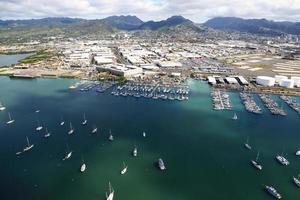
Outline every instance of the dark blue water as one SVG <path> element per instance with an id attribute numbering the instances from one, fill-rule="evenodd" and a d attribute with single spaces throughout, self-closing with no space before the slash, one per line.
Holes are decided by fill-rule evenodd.
<path id="1" fill-rule="evenodd" d="M 300 190 L 293 185 L 292 178 L 300 173 L 300 159 L 293 155 L 300 146 L 300 117 L 276 97 L 274 97 L 288 113 L 287 117 L 273 116 L 264 108 L 264 115 L 254 115 L 245 111 L 237 93 L 229 93 L 234 107 L 233 111 L 213 111 L 209 93 L 210 89 L 206 83 L 197 81 L 189 81 L 191 92 L 190 100 L 185 102 L 115 97 L 108 93 L 100 94 L 92 92 L 83 93 L 66 89 L 76 81 L 68 79 L 11 80 L 5 77 L 0 77 L 0 101 L 7 107 L 6 111 L 0 112 L 0 200 L 27 199 L 33 200 L 38 199 L 104 199 L 110 181 L 115 190 L 115 199 L 146 200 L 170 200 L 178 199 L 182 200 L 205 199 L 215 200 L 234 199 L 256 200 L 272 199 L 263 189 L 263 184 L 274 185 L 285 199 L 300 199 Z M 44 131 L 36 133 L 37 119 L 47 126 L 52 135 L 49 139 L 43 138 Z M 291 163 L 288 167 L 281 166 L 275 160 L 275 155 L 283 151 Z M 258 149 L 260 153 L 260 161 L 264 168 L 260 173 L 250 165 L 250 160 L 255 158 Z M 17 156 L 14 154 L 26 145 L 26 135 L 35 146 L 32 151 Z M 155 167 L 155 161 L 160 157 L 164 159 L 168 171 L 162 172 Z M 68 145 L 74 153 L 70 160 L 62 161 Z M 82 156 L 87 165 L 87 171 L 83 175 L 79 172 Z M 8 110 L 16 121 L 11 127 L 6 125 Z M 248 151 L 242 146 L 248 136 L 254 151 Z M 124 176 L 119 175 L 124 160 L 128 165 L 128 171 Z M 134 145 L 138 146 L 139 153 L 137 159 L 130 156 Z M 69 121 L 73 124 L 75 131 L 74 135 L 67 135 Z M 85 128 L 81 125 L 83 112 L 87 114 L 88 124 Z M 99 132 L 96 136 L 89 134 L 93 125 L 97 125 Z M 107 138 L 110 128 L 116 140 L 110 143 Z M 66 127 L 59 126 L 61 115 L 66 120 Z M 234 111 L 238 114 L 239 120 L 235 121 L 231 120 Z M 147 138 L 142 137 L 143 130 L 147 132 Z M 42 111 L 38 114 L 34 111 L 38 109 Z M 260 104 L 262 102 L 255 96 Z"/>

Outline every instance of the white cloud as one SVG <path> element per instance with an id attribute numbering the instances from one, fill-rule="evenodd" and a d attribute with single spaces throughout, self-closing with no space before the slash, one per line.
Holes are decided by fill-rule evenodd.
<path id="1" fill-rule="evenodd" d="M 196 22 L 202 22 L 210 18 L 217 16 L 234 16 L 248 18 L 264 18 L 276 20 L 283 20 L 300 21 L 300 0 L 215 0 L 0 0 L 0 19 L 14 19 L 52 17 L 62 17 L 101 18 L 112 15 L 136 15 L 144 20 L 148 20 L 152 19 L 157 20 L 163 19 L 175 15 L 182 15 Z"/>

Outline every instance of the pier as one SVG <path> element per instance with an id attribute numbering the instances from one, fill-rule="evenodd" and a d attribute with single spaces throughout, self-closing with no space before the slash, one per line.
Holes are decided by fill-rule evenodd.
<path id="1" fill-rule="evenodd" d="M 279 97 L 285 102 L 285 103 L 289 105 L 289 107 L 290 107 L 299 114 L 300 114 L 300 103 L 297 102 L 293 99 L 291 98 L 293 97 L 287 96 L 282 95 L 282 96 Z"/>
<path id="2" fill-rule="evenodd" d="M 284 116 L 287 115 L 285 111 L 281 108 L 279 106 L 274 100 L 272 100 L 271 96 L 266 94 L 259 94 L 259 95 L 261 99 L 264 103 L 265 105 L 268 109 L 273 115 L 280 115 Z"/>
<path id="3" fill-rule="evenodd" d="M 212 90 L 211 93 L 212 100 L 213 102 L 213 106 L 214 110 L 231 110 L 232 108 L 229 96 L 225 91 L 217 90 Z"/>
<path id="4" fill-rule="evenodd" d="M 242 92 L 240 93 L 240 97 L 242 101 L 242 102 L 244 105 L 246 110 L 251 113 L 258 114 L 262 114 L 262 110 L 261 109 L 256 103 L 254 100 L 253 96 L 249 93 Z"/>

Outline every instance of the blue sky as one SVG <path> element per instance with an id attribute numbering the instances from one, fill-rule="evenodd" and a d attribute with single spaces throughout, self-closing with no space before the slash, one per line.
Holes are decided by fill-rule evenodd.
<path id="1" fill-rule="evenodd" d="M 97 18 L 103 18 L 112 15 L 135 15 L 145 21 L 150 20 L 159 20 L 164 19 L 173 15 L 181 15 L 196 22 L 203 22 L 210 18 L 218 16 L 233 16 L 247 18 L 264 18 L 281 21 L 283 20 L 300 21 L 300 0 L 0 0 L 0 19 L 25 19 L 32 18 L 55 17 L 76 17 L 92 19 Z"/>

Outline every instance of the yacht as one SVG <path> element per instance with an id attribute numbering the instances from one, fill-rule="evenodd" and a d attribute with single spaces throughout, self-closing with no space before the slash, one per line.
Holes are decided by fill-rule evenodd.
<path id="1" fill-rule="evenodd" d="M 3 106 L 1 102 L 0 103 L 0 111 L 3 111 L 7 108 Z"/>
<path id="2" fill-rule="evenodd" d="M 111 135 L 111 131 L 110 129 L 109 138 L 107 138 L 111 141 L 115 140 L 114 139 L 112 133 Z"/>
<path id="3" fill-rule="evenodd" d="M 135 146 L 133 150 L 132 155 L 135 157 L 137 157 L 137 152 L 138 154 L 137 149 L 137 147 Z"/>
<path id="4" fill-rule="evenodd" d="M 66 153 L 65 157 L 62 159 L 63 161 L 69 159 L 72 155 L 72 151 L 71 151 L 67 153 Z"/>
<path id="5" fill-rule="evenodd" d="M 15 122 L 15 120 L 11 118 L 11 114 L 9 113 L 8 112 L 9 121 L 6 122 L 6 124 L 11 124 Z"/>
<path id="6" fill-rule="evenodd" d="M 166 170 L 166 168 L 162 159 L 160 157 L 158 160 L 158 165 L 159 169 L 163 171 L 164 170 Z"/>
<path id="7" fill-rule="evenodd" d="M 60 126 L 63 126 L 65 123 L 63 120 L 62 116 L 61 119 Z"/>
<path id="8" fill-rule="evenodd" d="M 235 112 L 234 115 L 232 118 L 233 120 L 237 120 L 238 118 L 237 114 Z"/>
<path id="9" fill-rule="evenodd" d="M 43 128 L 43 126 L 41 126 L 39 120 L 37 120 L 37 124 L 36 131 L 41 131 Z"/>
<path id="10" fill-rule="evenodd" d="M 112 187 L 111 186 L 110 181 L 109 184 L 109 193 L 107 194 L 106 192 L 106 200 L 113 200 L 114 196 L 114 191 Z"/>
<path id="11" fill-rule="evenodd" d="M 84 113 L 83 118 L 82 125 L 86 125 L 87 124 L 87 120 L 85 115 Z"/>
<path id="12" fill-rule="evenodd" d="M 143 137 L 146 137 L 146 133 L 144 132 L 142 133 Z"/>
<path id="13" fill-rule="evenodd" d="M 270 186 L 267 186 L 266 184 L 265 188 L 267 192 L 277 199 L 281 199 L 282 197 L 276 190 L 274 187 Z"/>
<path id="14" fill-rule="evenodd" d="M 31 145 L 28 138 L 26 135 L 27 145 L 23 150 L 23 152 L 26 152 L 32 149 L 34 146 L 32 143 Z"/>
<path id="15" fill-rule="evenodd" d="M 124 164 L 126 163 L 123 162 L 123 168 L 120 173 L 121 173 L 121 175 L 125 174 L 127 171 L 128 166 Z"/>
<path id="16" fill-rule="evenodd" d="M 279 163 L 286 166 L 290 164 L 288 160 L 284 157 L 281 155 L 277 155 L 276 158 Z"/>
<path id="17" fill-rule="evenodd" d="M 86 165 L 82 156 L 82 164 L 80 170 L 81 174 L 82 173 L 86 170 Z"/>
<path id="18" fill-rule="evenodd" d="M 68 88 L 71 90 L 73 90 L 77 88 L 77 86 L 76 85 L 72 85 Z"/>
<path id="19" fill-rule="evenodd" d="M 74 133 L 74 128 L 72 127 L 72 123 L 70 121 L 70 129 L 68 133 L 70 135 Z"/>
<path id="20" fill-rule="evenodd" d="M 249 138 L 248 136 L 246 143 L 244 143 L 244 147 L 248 149 L 248 150 L 252 150 L 252 148 L 249 144 Z"/>
<path id="21" fill-rule="evenodd" d="M 46 138 L 50 137 L 51 135 L 50 131 L 49 133 L 47 128 L 46 127 L 46 132 L 44 136 Z"/>
<path id="22" fill-rule="evenodd" d="M 299 178 L 293 177 L 293 180 L 297 187 L 300 187 L 300 182 Z"/>
<path id="23" fill-rule="evenodd" d="M 98 130 L 96 126 L 95 125 L 91 132 L 93 134 L 97 132 Z"/>
<path id="24" fill-rule="evenodd" d="M 252 165 L 257 169 L 260 170 L 262 170 L 262 164 L 261 166 L 258 162 L 259 154 L 259 152 L 258 152 L 255 160 L 251 160 Z"/>

